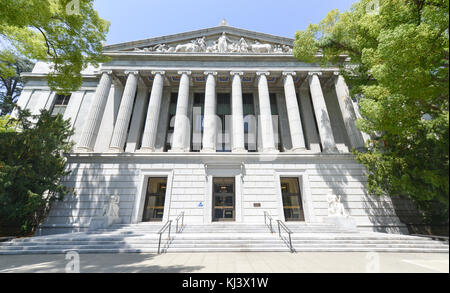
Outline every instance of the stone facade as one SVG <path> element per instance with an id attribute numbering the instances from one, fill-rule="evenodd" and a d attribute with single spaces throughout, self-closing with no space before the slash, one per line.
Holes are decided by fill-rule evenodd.
<path id="1" fill-rule="evenodd" d="M 64 118 L 70 118 L 76 132 L 72 138 L 77 145 L 68 157 L 68 167 L 73 172 L 65 179 L 65 184 L 74 189 L 74 193 L 55 206 L 38 233 L 47 234 L 88 230 L 94 218 L 101 213 L 113 194 L 120 197 L 119 215 L 123 224 L 142 223 L 149 178 L 166 177 L 164 208 L 161 222 L 172 219 L 184 211 L 187 223 L 210 223 L 214 221 L 214 178 L 234 178 L 234 223 L 264 223 L 264 211 L 278 219 L 286 220 L 281 178 L 298 178 L 304 222 L 319 223 L 329 216 L 328 196 L 339 196 L 346 213 L 353 218 L 360 230 L 398 232 L 405 232 L 405 228 L 396 215 L 390 198 L 373 197 L 367 193 L 364 167 L 355 162 L 351 149 L 363 149 L 365 136 L 355 127 L 355 120 L 358 115 L 344 79 L 338 73 L 339 69 L 300 62 L 292 56 L 293 40 L 221 25 L 214 28 L 104 47 L 104 52 L 112 60 L 98 68 L 89 68 L 83 72 L 83 86 L 72 94 L 64 112 Z M 31 73 L 23 74 L 27 81 L 18 105 L 37 114 L 41 108 L 53 109 L 58 96 L 49 90 L 45 82 L 48 65 L 39 62 Z M 199 106 L 200 115 L 196 114 L 195 106 Z M 200 131 L 194 126 L 200 124 Z"/>

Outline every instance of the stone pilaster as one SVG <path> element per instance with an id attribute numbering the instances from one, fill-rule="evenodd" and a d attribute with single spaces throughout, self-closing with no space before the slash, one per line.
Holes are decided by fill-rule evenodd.
<path id="1" fill-rule="evenodd" d="M 188 113 L 189 103 L 190 79 L 191 71 L 181 71 L 177 74 L 181 75 L 179 87 L 176 116 L 175 121 L 175 125 L 173 137 L 172 147 L 170 152 L 189 152 L 188 140 L 186 131 L 190 128 L 190 121 Z"/>
<path id="2" fill-rule="evenodd" d="M 121 102 L 110 145 L 110 150 L 119 152 L 123 151 L 127 137 L 128 129 L 133 109 L 134 100 L 136 95 L 139 72 L 137 71 L 127 71 L 124 73 L 128 76 Z"/>
<path id="3" fill-rule="evenodd" d="M 164 84 L 164 79 L 165 71 L 156 71 L 151 73 L 155 76 L 154 77 L 150 99 L 147 114 L 143 137 L 142 141 L 142 145 L 140 151 L 147 152 L 154 152 L 157 134 L 158 124 L 160 113 L 162 97 Z"/>
<path id="4" fill-rule="evenodd" d="M 341 76 L 338 72 L 334 72 L 336 77 L 334 83 L 338 101 L 348 136 L 350 140 L 351 147 L 358 150 L 361 150 L 365 148 L 364 143 L 364 139 L 361 132 L 359 130 L 356 125 L 356 121 L 357 119 L 356 115 L 346 82 L 342 75 Z"/>
<path id="5" fill-rule="evenodd" d="M 217 127 L 216 122 L 217 118 L 216 111 L 217 107 L 216 90 L 216 80 L 217 72 L 205 72 L 204 74 L 207 76 L 205 92 L 204 117 L 203 142 L 202 152 L 216 152 L 217 140 Z"/>
<path id="6" fill-rule="evenodd" d="M 245 148 L 245 139 L 244 124 L 243 107 L 242 84 L 241 77 L 243 74 L 243 72 L 231 72 L 232 80 L 232 143 L 232 152 L 239 153 L 247 152 Z"/>
<path id="7" fill-rule="evenodd" d="M 295 72 L 283 72 L 284 80 L 284 84 L 286 104 L 287 111 L 289 122 L 289 127 L 291 135 L 292 147 L 292 151 L 297 152 L 306 150 L 305 140 L 301 118 L 298 104 L 294 81 L 293 78 L 296 74 Z"/>
<path id="8" fill-rule="evenodd" d="M 319 77 L 322 73 L 320 72 L 309 72 L 309 82 L 313 106 L 319 132 L 320 138 L 324 152 L 337 152 L 337 149 L 333 133 L 329 116 L 320 82 Z"/>
<path id="9" fill-rule="evenodd" d="M 105 108 L 111 87 L 113 78 L 111 70 L 102 72 L 100 81 L 93 98 L 93 101 L 86 119 L 77 150 L 83 152 L 92 152 L 94 146 L 95 140 L 97 137 L 101 121 L 102 120 Z"/>
<path id="10" fill-rule="evenodd" d="M 270 96 L 267 78 L 267 76 L 271 74 L 268 72 L 257 72 L 258 80 L 259 105 L 260 109 L 260 125 L 262 140 L 262 152 L 279 152 L 275 147 L 275 140 L 274 135 L 272 114 L 271 109 Z"/>

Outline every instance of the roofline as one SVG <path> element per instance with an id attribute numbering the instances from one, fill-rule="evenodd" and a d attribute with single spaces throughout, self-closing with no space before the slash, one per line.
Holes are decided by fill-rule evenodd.
<path id="1" fill-rule="evenodd" d="M 198 30 L 175 34 L 157 37 L 122 43 L 107 45 L 103 47 L 104 51 L 111 51 L 142 46 L 145 43 L 153 43 L 157 44 L 166 41 L 175 41 L 178 39 L 183 38 L 188 39 L 196 36 L 197 35 L 209 33 L 215 33 L 219 31 L 226 32 L 232 34 L 238 32 L 249 36 L 252 38 L 258 39 L 258 38 L 275 40 L 281 43 L 292 46 L 295 39 L 290 38 L 277 36 L 269 34 L 257 32 L 230 26 L 216 26 L 212 27 Z"/>

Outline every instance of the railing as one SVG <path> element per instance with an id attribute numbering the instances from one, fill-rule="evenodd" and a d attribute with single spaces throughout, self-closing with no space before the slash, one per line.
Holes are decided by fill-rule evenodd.
<path id="1" fill-rule="evenodd" d="M 295 250 L 292 244 L 292 239 L 291 234 L 293 233 L 282 221 L 278 220 L 278 229 L 279 235 L 282 240 L 286 240 L 282 237 L 282 233 L 281 228 L 288 234 L 288 242 L 287 244 L 293 254 L 295 251 Z"/>
<path id="2" fill-rule="evenodd" d="M 268 212 L 264 212 L 264 219 L 265 225 L 269 227 L 271 233 L 274 233 L 274 228 L 273 230 L 272 222 L 274 221 L 272 217 L 270 216 Z"/>
<path id="3" fill-rule="evenodd" d="M 164 233 L 168 232 L 168 236 L 167 241 L 165 244 L 167 250 L 169 244 L 172 239 L 171 236 L 172 226 L 173 220 L 170 220 L 166 222 L 166 223 L 161 229 L 158 233 L 159 235 L 158 250 L 158 254 L 161 254 L 161 247 L 162 237 Z M 175 229 L 176 227 L 175 233 L 178 234 L 182 232 L 184 227 L 184 221 L 185 213 L 183 212 L 175 219 L 176 225 Z M 181 224 L 180 226 L 180 222 L 181 220 Z"/>
<path id="4" fill-rule="evenodd" d="M 295 250 L 292 243 L 292 239 L 291 234 L 293 234 L 293 233 L 282 221 L 278 220 L 277 219 L 278 228 L 278 232 L 280 239 L 282 239 L 287 245 L 293 254 Z M 275 220 L 271 217 L 269 213 L 265 211 L 264 214 L 264 221 L 265 225 L 269 228 L 271 233 L 275 233 L 275 231 L 272 224 Z M 282 231 L 283 230 L 288 234 L 288 238 L 287 239 L 283 238 Z"/>
<path id="5" fill-rule="evenodd" d="M 168 239 L 166 243 L 166 244 L 170 242 L 171 238 L 171 232 L 172 220 L 169 220 L 162 228 L 158 233 L 159 235 L 158 252 L 158 254 L 161 254 L 161 246 L 162 236 L 167 230 L 168 228 Z"/>
<path id="6" fill-rule="evenodd" d="M 175 222 L 176 220 L 176 233 L 178 234 L 182 232 L 184 227 L 184 220 L 185 212 L 183 212 L 176 218 Z M 181 219 L 181 224 L 179 227 L 179 222 Z"/>

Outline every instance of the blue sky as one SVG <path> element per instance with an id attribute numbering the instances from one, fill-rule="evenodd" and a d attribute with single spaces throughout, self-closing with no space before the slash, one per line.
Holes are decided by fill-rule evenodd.
<path id="1" fill-rule="evenodd" d="M 336 8 L 342 11 L 348 10 L 356 0 L 221 0 L 95 0 L 95 7 L 101 17 L 111 22 L 110 30 L 107 40 L 107 44 L 113 44 L 150 38 L 217 26 L 224 17 L 231 26 L 281 36 L 293 38 L 296 31 L 304 29 L 311 23 L 316 23 L 322 20 L 329 11 Z"/>

